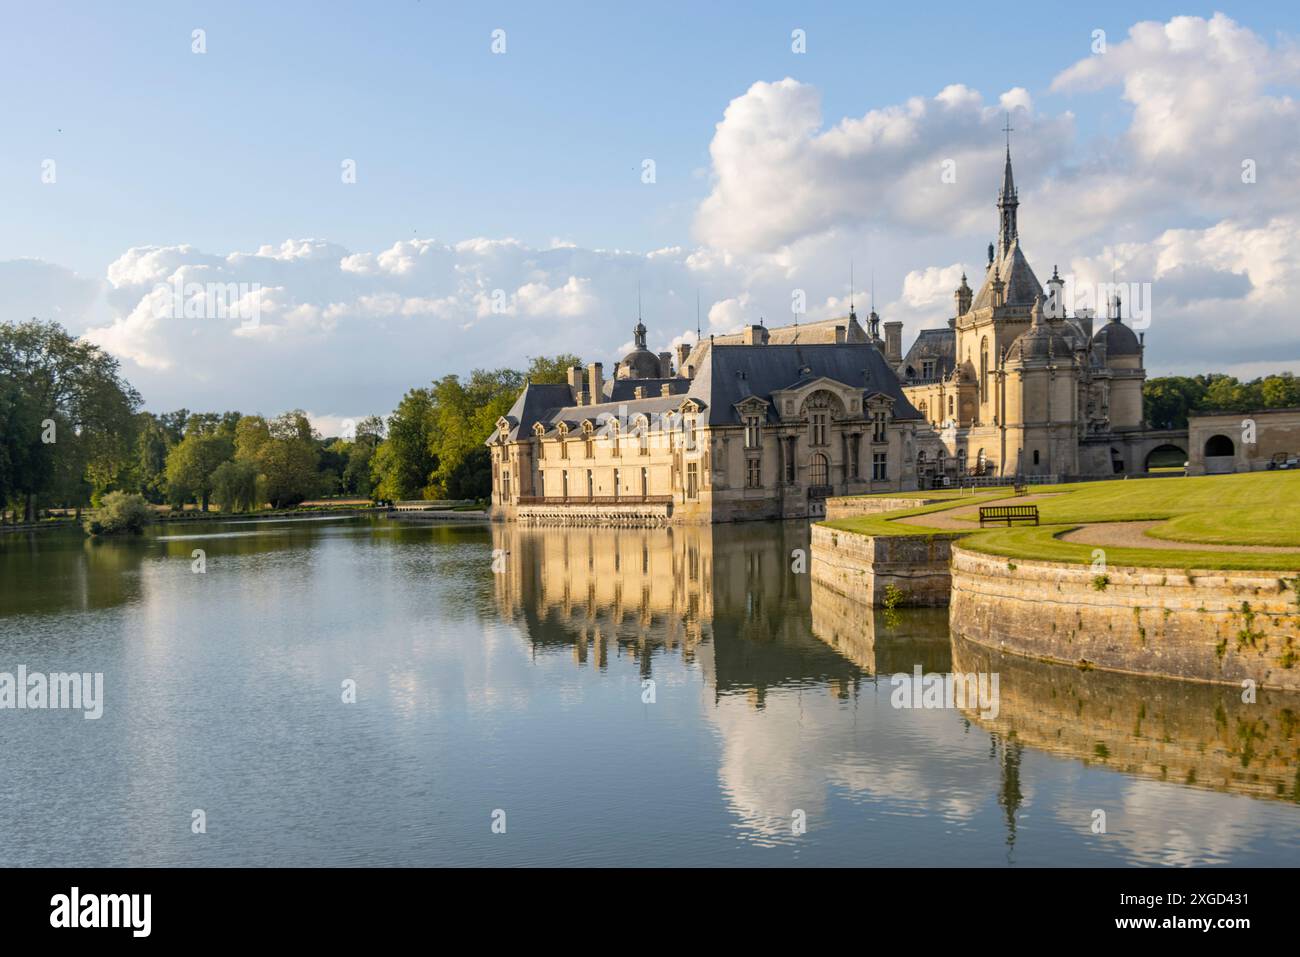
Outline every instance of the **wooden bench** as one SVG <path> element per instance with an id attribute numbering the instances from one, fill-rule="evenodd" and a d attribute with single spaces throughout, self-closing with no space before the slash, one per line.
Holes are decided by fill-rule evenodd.
<path id="1" fill-rule="evenodd" d="M 979 508 L 980 527 L 990 523 L 1000 523 L 1009 526 L 1016 522 L 1038 525 L 1039 519 L 1037 506 L 1031 505 L 1015 505 L 1011 506 L 985 506 Z"/>

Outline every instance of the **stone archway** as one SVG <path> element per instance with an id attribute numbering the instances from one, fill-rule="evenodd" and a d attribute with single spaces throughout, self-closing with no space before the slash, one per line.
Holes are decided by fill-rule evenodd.
<path id="1" fill-rule="evenodd" d="M 1235 444 L 1230 437 L 1222 434 L 1214 434 L 1207 439 L 1204 446 L 1204 454 L 1205 470 L 1207 474 L 1219 474 L 1230 473 L 1236 471 Z"/>
<path id="2" fill-rule="evenodd" d="M 1155 471 L 1182 470 L 1188 461 L 1187 450 L 1170 442 L 1152 448 L 1148 453 L 1144 462 L 1144 471 L 1149 473 Z"/>
<path id="3" fill-rule="evenodd" d="M 1232 439 L 1222 434 L 1216 434 L 1206 440 L 1204 452 L 1206 457 L 1235 456 L 1235 445 Z"/>

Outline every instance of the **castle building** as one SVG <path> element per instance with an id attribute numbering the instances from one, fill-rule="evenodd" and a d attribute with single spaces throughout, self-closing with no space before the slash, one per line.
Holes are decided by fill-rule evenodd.
<path id="1" fill-rule="evenodd" d="M 1096 327 L 1089 309 L 1066 315 L 1063 281 L 1054 266 L 1046 296 L 1022 249 L 1017 221 L 1019 204 L 1008 146 L 1002 187 L 998 196 L 999 229 L 996 244 L 990 243 L 985 274 L 977 292 L 972 291 L 964 274 L 954 294 L 954 312 L 946 328 L 922 331 L 905 356 L 890 355 L 909 401 L 933 429 L 938 440 L 919 449 L 916 470 L 923 486 L 943 477 L 951 481 L 970 476 L 1095 477 L 1146 472 L 1146 458 L 1153 449 L 1177 440 L 1180 436 L 1149 431 L 1143 420 L 1144 342 L 1123 320 L 1119 294 L 1111 300 L 1108 319 Z"/>
<path id="2" fill-rule="evenodd" d="M 488 441 L 493 463 L 493 509 L 496 517 L 545 524 L 708 522 L 809 517 L 823 514 L 826 496 L 914 488 L 916 433 L 926 425 L 902 393 L 896 373 L 853 316 L 837 325 L 815 324 L 806 341 L 792 330 L 752 326 L 736 336 L 716 337 L 679 350 L 677 371 L 644 348 L 644 326 L 638 321 L 636 348 L 619 362 L 614 379 L 605 381 L 601 363 L 571 369 L 567 384 L 528 384 Z"/>
<path id="3" fill-rule="evenodd" d="M 529 383 L 487 441 L 492 457 L 494 518 L 544 524 L 647 524 L 817 517 L 829 495 L 911 490 L 984 477 L 1084 478 L 1143 473 L 1149 452 L 1185 442 L 1186 433 L 1148 431 L 1143 421 L 1144 343 L 1123 320 L 1118 295 L 1107 320 L 1096 328 L 1089 310 L 1066 316 L 1062 280 L 1054 267 L 1046 295 L 1021 249 L 1010 147 L 998 200 L 999 228 L 978 293 L 962 278 L 947 328 L 923 330 L 904 356 L 901 322 L 883 322 L 872 308 L 865 329 L 853 311 L 845 318 L 771 328 L 761 324 L 656 354 L 647 349 L 647 328 L 638 316 L 633 347 L 606 380 L 600 363 L 570 369 L 566 384 Z"/>

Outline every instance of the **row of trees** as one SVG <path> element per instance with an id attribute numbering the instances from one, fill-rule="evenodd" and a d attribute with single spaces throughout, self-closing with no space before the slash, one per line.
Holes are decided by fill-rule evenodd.
<path id="1" fill-rule="evenodd" d="M 269 418 L 236 412 L 143 412 L 141 397 L 122 377 L 118 361 L 99 348 L 74 337 L 57 324 L 34 321 L 17 324 L 0 323 L 0 514 L 12 508 L 14 519 L 35 520 L 38 508 L 98 506 L 111 491 L 137 493 L 150 503 L 238 511 L 294 505 L 310 498 L 341 496 L 373 499 L 486 498 L 491 488 L 490 457 L 483 443 L 529 378 L 537 382 L 565 382 L 568 367 L 580 361 L 572 355 L 533 359 L 528 370 L 474 370 L 466 381 L 452 374 L 408 393 L 386 423 L 376 415 L 365 419 L 347 436 L 321 438 L 300 409 Z"/>
<path id="2" fill-rule="evenodd" d="M 581 364 L 577 355 L 566 354 L 533 358 L 526 372 L 511 369 L 473 370 L 467 382 L 452 374 L 435 381 L 431 387 L 410 389 L 388 420 L 387 438 L 376 449 L 372 468 L 376 497 L 384 499 L 487 499 L 491 490 L 491 457 L 484 443 L 491 434 L 498 419 L 510 409 L 526 382 L 543 383 L 565 383 L 569 366 Z"/>
<path id="3" fill-rule="evenodd" d="M 1290 372 L 1253 379 L 1244 383 L 1231 376 L 1220 374 L 1199 375 L 1191 377 L 1176 376 L 1148 379 L 1144 386 L 1144 417 L 1151 426 L 1157 428 L 1187 428 L 1190 413 L 1213 411 L 1240 412 L 1265 409 L 1300 408 L 1300 381 Z"/>

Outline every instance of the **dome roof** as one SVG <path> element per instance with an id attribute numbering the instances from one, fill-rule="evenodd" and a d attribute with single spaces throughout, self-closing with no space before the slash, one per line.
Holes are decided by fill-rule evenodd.
<path id="1" fill-rule="evenodd" d="M 1017 361 L 1053 358 L 1059 360 L 1071 361 L 1073 350 L 1070 340 L 1045 326 L 1037 326 L 1023 333 L 1013 341 L 1008 350 L 1007 361 Z"/>
<path id="2" fill-rule="evenodd" d="M 621 364 L 627 370 L 626 377 L 631 378 L 658 378 L 660 374 L 660 366 L 658 357 L 644 348 L 637 348 L 624 356 Z"/>
<path id="3" fill-rule="evenodd" d="M 1094 343 L 1105 342 L 1107 357 L 1124 356 L 1136 356 L 1141 354 L 1141 346 L 1137 336 L 1132 330 L 1117 318 L 1113 318 L 1098 329 L 1092 338 Z"/>

